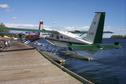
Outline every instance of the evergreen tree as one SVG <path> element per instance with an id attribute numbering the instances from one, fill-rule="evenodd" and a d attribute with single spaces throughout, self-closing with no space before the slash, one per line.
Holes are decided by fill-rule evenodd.
<path id="1" fill-rule="evenodd" d="M 0 23 L 0 32 L 8 32 L 10 31 L 6 29 L 8 28 L 3 24 L 5 23 Z"/>

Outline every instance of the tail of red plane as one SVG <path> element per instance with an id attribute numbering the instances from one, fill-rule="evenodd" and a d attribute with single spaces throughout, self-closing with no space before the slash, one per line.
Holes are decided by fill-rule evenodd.
<path id="1" fill-rule="evenodd" d="M 42 29 L 43 29 L 43 21 L 40 21 L 39 24 L 39 30 Z"/>
<path id="2" fill-rule="evenodd" d="M 40 21 L 39 24 L 39 30 L 40 30 L 44 28 L 43 23 L 43 21 Z M 40 36 L 40 32 L 38 32 L 39 37 Z"/>

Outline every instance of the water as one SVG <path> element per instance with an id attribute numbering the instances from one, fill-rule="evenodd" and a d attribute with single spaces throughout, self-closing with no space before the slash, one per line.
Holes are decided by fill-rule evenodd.
<path id="1" fill-rule="evenodd" d="M 40 49 L 40 50 L 44 50 L 50 52 L 56 53 L 57 54 L 61 57 L 65 59 L 66 59 L 66 64 L 64 66 L 70 70 L 80 75 L 85 78 L 89 79 L 90 80 L 97 84 L 126 84 L 126 52 L 126 39 L 105 39 L 104 38 L 103 43 L 112 44 L 114 42 L 120 42 L 122 46 L 121 48 L 117 49 L 104 50 L 100 50 L 95 53 L 92 55 L 94 59 L 93 61 L 86 61 L 73 58 L 69 57 L 63 55 L 60 51 L 66 51 L 67 49 L 68 48 L 64 48 L 58 47 L 54 45 L 50 44 L 45 40 L 40 39 L 40 40 L 37 41 L 33 43 L 30 43 L 34 46 Z M 76 51 L 79 53 L 83 55 L 84 53 L 85 55 L 85 51 Z"/>

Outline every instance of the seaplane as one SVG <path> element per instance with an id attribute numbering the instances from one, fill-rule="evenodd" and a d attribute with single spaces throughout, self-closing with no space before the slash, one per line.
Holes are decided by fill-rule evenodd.
<path id="1" fill-rule="evenodd" d="M 103 49 L 118 48 L 120 43 L 116 42 L 115 43 L 111 45 L 105 44 L 100 44 L 102 43 L 102 39 L 104 27 L 105 17 L 105 12 L 95 12 L 95 16 L 94 16 L 93 20 L 89 29 L 86 33 L 87 35 L 84 37 L 83 38 L 81 33 L 81 36 L 80 36 L 73 34 L 76 32 L 70 31 L 65 31 L 51 30 L 47 30 L 43 28 L 41 30 L 42 25 L 43 27 L 43 22 L 41 21 L 40 20 L 39 29 L 33 29 L 21 28 L 23 29 L 19 28 L 6 28 L 6 30 L 13 30 L 20 31 L 24 31 L 39 32 L 34 35 L 27 36 L 27 38 L 33 39 L 33 41 L 38 39 L 45 33 L 49 33 L 48 34 L 45 38 L 46 39 L 53 44 L 59 46 L 63 47 L 67 47 L 71 50 L 77 49 L 80 50 L 91 50 L 95 51 L 93 50 Z"/>
<path id="2" fill-rule="evenodd" d="M 67 47 L 71 50 L 77 49 L 78 50 L 85 50 L 96 51 L 100 49 L 106 49 L 117 48 L 119 47 L 119 43 L 117 42 L 113 43 L 115 44 L 110 45 L 106 44 L 102 44 L 102 40 L 104 27 L 105 17 L 105 12 L 95 12 L 95 15 L 92 22 L 90 27 L 88 31 L 84 32 L 84 33 L 80 31 L 68 31 L 70 32 L 66 31 L 53 31 L 53 33 L 49 34 L 51 35 L 45 38 L 47 39 L 54 44 L 62 47 L 66 46 Z M 81 36 L 79 36 L 73 33 L 81 33 Z M 86 32 L 86 36 L 84 37 L 80 37 L 83 36 L 83 34 L 85 34 Z M 109 32 L 104 32 L 107 33 L 113 33 L 111 32 L 107 31 Z"/>
<path id="3" fill-rule="evenodd" d="M 96 12 L 96 14 L 92 22 L 88 32 L 87 33 L 86 37 L 81 37 L 74 34 L 70 32 L 64 31 L 57 31 L 54 33 L 53 33 L 48 37 L 47 38 L 47 39 L 52 40 L 63 42 L 73 44 L 84 44 L 82 45 L 90 44 L 91 45 L 92 44 L 101 43 L 102 39 L 103 31 L 104 27 L 105 13 L 106 12 Z"/>

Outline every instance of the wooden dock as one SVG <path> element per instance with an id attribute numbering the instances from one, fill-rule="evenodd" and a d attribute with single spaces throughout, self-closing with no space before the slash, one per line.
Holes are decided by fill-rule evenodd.
<path id="1" fill-rule="evenodd" d="M 83 83 L 68 74 L 59 68 L 55 65 L 53 64 L 45 58 L 36 50 L 35 49 L 21 43 L 15 42 L 7 49 L 0 52 L 0 84 L 81 84 Z"/>

